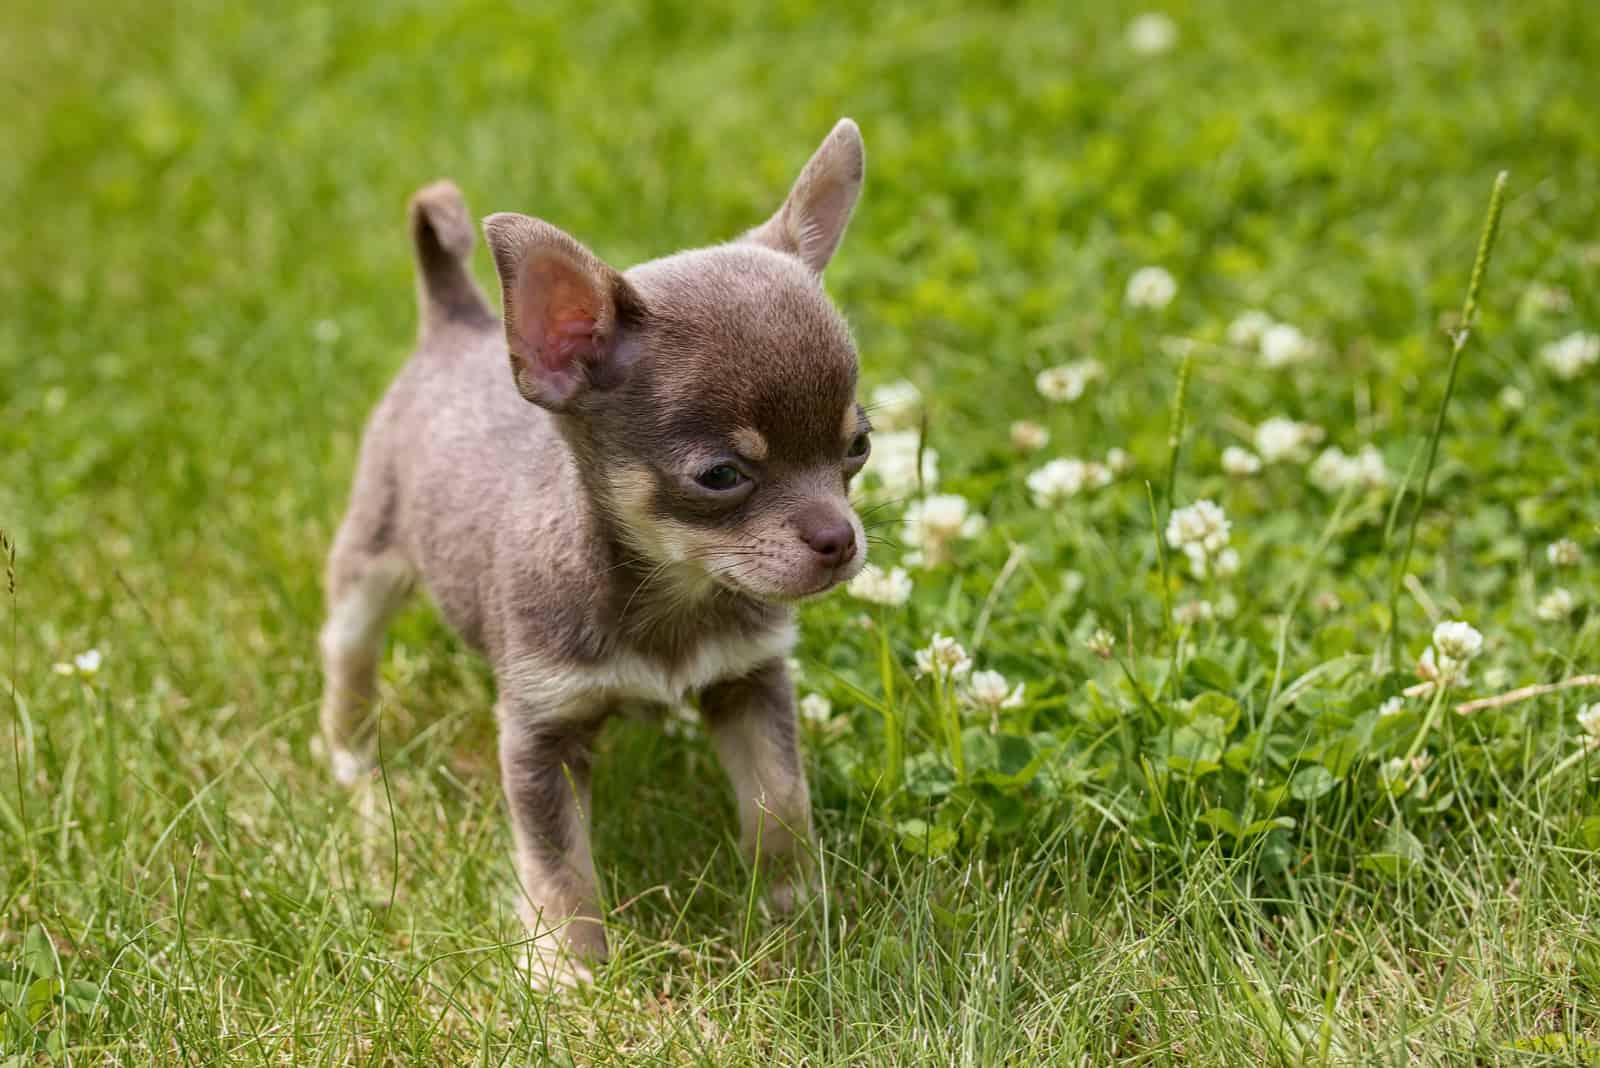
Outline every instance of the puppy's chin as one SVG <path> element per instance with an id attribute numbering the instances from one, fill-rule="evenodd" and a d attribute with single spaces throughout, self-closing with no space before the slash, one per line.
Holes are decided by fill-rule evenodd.
<path id="1" fill-rule="evenodd" d="M 858 554 L 856 558 L 841 567 L 830 569 L 815 569 L 815 574 L 796 581 L 787 581 L 776 576 L 754 575 L 742 576 L 708 573 L 716 584 L 733 592 L 764 602 L 783 605 L 794 604 L 820 596 L 847 582 L 860 572 L 865 562 L 863 555 Z"/>

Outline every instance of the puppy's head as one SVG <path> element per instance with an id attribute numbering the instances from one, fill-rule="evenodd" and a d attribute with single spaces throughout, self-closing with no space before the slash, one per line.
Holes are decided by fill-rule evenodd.
<path id="1" fill-rule="evenodd" d="M 704 582 L 768 600 L 791 600 L 820 592 L 858 572 L 866 557 L 863 529 L 847 499 L 848 484 L 868 458 L 870 427 L 855 398 L 857 355 L 847 327 L 822 290 L 821 273 L 839 244 L 862 185 L 865 152 L 855 123 L 842 119 L 808 162 L 778 213 L 734 243 L 679 254 L 618 273 L 550 224 L 518 215 L 492 215 L 484 225 L 502 281 L 508 345 L 515 384 L 525 398 L 556 413 L 592 490 L 641 554 Z"/>

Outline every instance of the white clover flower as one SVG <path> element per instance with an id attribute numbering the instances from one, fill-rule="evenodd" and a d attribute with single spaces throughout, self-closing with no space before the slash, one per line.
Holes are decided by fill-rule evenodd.
<path id="1" fill-rule="evenodd" d="M 1309 446 L 1319 442 L 1323 436 L 1323 430 L 1318 426 L 1281 417 L 1274 417 L 1265 421 L 1257 428 L 1254 438 L 1255 449 L 1263 462 L 1269 464 L 1287 460 L 1296 462 L 1305 460 L 1309 454 Z"/>
<path id="2" fill-rule="evenodd" d="M 1217 599 L 1215 606 L 1215 613 L 1218 619 L 1230 620 L 1236 617 L 1240 607 L 1238 599 L 1232 591 L 1224 591 Z"/>
<path id="3" fill-rule="evenodd" d="M 55 673 L 65 676 L 91 677 L 98 673 L 103 661 L 102 655 L 98 649 L 92 648 L 75 655 L 70 663 L 55 663 L 52 669 Z"/>
<path id="4" fill-rule="evenodd" d="M 1048 368 L 1037 374 L 1035 382 L 1037 390 L 1045 399 L 1055 402 L 1068 402 L 1077 400 L 1083 395 L 1089 383 L 1102 377 L 1104 373 L 1103 365 L 1093 359 L 1084 359 L 1067 364 Z"/>
<path id="5" fill-rule="evenodd" d="M 1384 701 L 1378 708 L 1378 716 L 1382 718 L 1397 715 L 1404 711 L 1405 701 L 1404 697 L 1400 695 L 1394 695 Z"/>
<path id="6" fill-rule="evenodd" d="M 1559 622 L 1568 618 L 1574 610 L 1575 599 L 1571 592 L 1558 586 L 1541 598 L 1536 607 L 1536 617 L 1542 621 L 1551 622 Z"/>
<path id="7" fill-rule="evenodd" d="M 1430 646 L 1421 654 L 1416 670 L 1419 677 L 1436 685 L 1453 686 L 1463 686 L 1469 681 L 1467 662 L 1441 654 L 1436 654 L 1434 647 Z"/>
<path id="8" fill-rule="evenodd" d="M 1330 447 L 1322 452 L 1308 470 L 1308 478 L 1319 490 L 1334 495 L 1352 486 L 1368 489 L 1381 488 L 1389 482 L 1389 472 L 1381 454 L 1375 447 L 1366 444 L 1356 456 L 1348 456 L 1336 447 Z"/>
<path id="9" fill-rule="evenodd" d="M 315 340 L 319 343 L 325 345 L 330 345 L 338 341 L 342 334 L 342 329 L 339 323 L 332 319 L 322 319 L 313 324 L 312 333 Z"/>
<path id="10" fill-rule="evenodd" d="M 874 435 L 872 452 L 867 465 L 867 473 L 876 477 L 884 492 L 892 496 L 906 496 L 918 490 L 918 462 L 920 434 L 914 430 L 882 432 Z M 921 488 L 931 489 L 938 481 L 938 452 L 931 447 L 921 448 Z"/>
<path id="11" fill-rule="evenodd" d="M 1575 378 L 1600 360 L 1600 336 L 1581 332 L 1575 332 L 1557 341 L 1546 344 L 1540 351 L 1540 357 L 1558 378 L 1568 380 Z"/>
<path id="12" fill-rule="evenodd" d="M 955 639 L 935 632 L 931 637 L 929 646 L 915 652 L 916 669 L 919 676 L 937 673 L 949 678 L 959 678 L 968 673 L 973 664 L 966 651 Z"/>
<path id="13" fill-rule="evenodd" d="M 1035 422 L 1024 420 L 1013 422 L 1010 426 L 1010 439 L 1013 447 L 1022 452 L 1035 452 L 1045 447 L 1049 441 L 1049 431 L 1043 426 Z"/>
<path id="14" fill-rule="evenodd" d="M 1137 54 L 1151 56 L 1167 52 L 1176 44 L 1178 37 L 1178 28 L 1175 22 L 1165 14 L 1152 12 L 1138 15 L 1129 22 L 1126 33 L 1128 46 Z"/>
<path id="15" fill-rule="evenodd" d="M 847 584 L 848 592 L 858 599 L 871 603 L 895 607 L 904 605 L 909 599 L 912 592 L 913 582 L 904 568 L 896 567 L 887 572 L 876 565 L 868 564 Z"/>
<path id="16" fill-rule="evenodd" d="M 878 386 L 872 391 L 870 408 L 874 426 L 882 430 L 898 430 L 918 427 L 922 405 L 921 391 L 910 381 L 900 380 Z"/>
<path id="17" fill-rule="evenodd" d="M 970 702 L 977 707 L 990 710 L 1018 708 L 1023 702 L 1024 683 L 1019 683 L 1013 688 L 1009 688 L 1008 680 L 997 670 L 973 671 L 967 687 L 967 696 Z"/>
<path id="18" fill-rule="evenodd" d="M 1525 397 L 1521 390 L 1514 386 L 1508 385 L 1500 390 L 1497 400 L 1499 405 L 1508 411 L 1521 412 L 1525 406 Z"/>
<path id="19" fill-rule="evenodd" d="M 1190 600 L 1178 606 L 1173 612 L 1174 620 L 1181 625 L 1190 626 L 1203 622 L 1210 622 L 1215 617 L 1215 609 L 1209 601 L 1203 600 Z"/>
<path id="20" fill-rule="evenodd" d="M 1260 345 L 1264 334 L 1275 325 L 1275 321 L 1266 312 L 1259 310 L 1249 310 L 1236 317 L 1228 326 L 1226 335 L 1230 344 L 1243 348 L 1255 348 Z"/>
<path id="21" fill-rule="evenodd" d="M 1564 538 L 1548 545 L 1546 553 L 1550 565 L 1557 567 L 1576 567 L 1582 562 L 1582 551 L 1579 545 L 1573 540 Z"/>
<path id="22" fill-rule="evenodd" d="M 1439 654 L 1460 661 L 1469 661 L 1477 656 L 1482 650 L 1484 642 L 1483 635 L 1466 621 L 1447 621 L 1437 624 L 1433 632 L 1433 645 Z"/>
<path id="23" fill-rule="evenodd" d="M 1102 627 L 1095 630 L 1086 641 L 1087 648 L 1098 658 L 1104 660 L 1110 660 L 1115 647 L 1115 637 L 1109 631 Z"/>
<path id="24" fill-rule="evenodd" d="M 1580 709 L 1576 715 L 1577 723 L 1584 733 L 1595 738 L 1600 738 L 1600 702 L 1595 702 Z"/>
<path id="25" fill-rule="evenodd" d="M 1129 307 L 1158 309 L 1166 307 L 1176 295 L 1177 284 L 1171 273 L 1159 266 L 1148 266 L 1135 271 L 1128 281 L 1124 300 Z"/>
<path id="26" fill-rule="evenodd" d="M 1107 470 L 1106 482 L 1109 483 L 1110 477 L 1127 473 L 1133 467 L 1133 459 L 1127 451 L 1119 447 L 1112 447 L 1106 454 L 1104 465 Z"/>
<path id="27" fill-rule="evenodd" d="M 799 716 L 802 721 L 816 726 L 825 726 L 832 717 L 833 709 L 831 701 L 826 697 L 819 694 L 811 693 L 802 698 L 798 705 Z"/>
<path id="28" fill-rule="evenodd" d="M 956 539 L 977 537 L 987 526 L 982 515 L 969 514 L 969 504 L 965 498 L 956 494 L 938 494 L 914 501 L 906 510 L 903 520 L 905 542 L 920 553 L 924 566 L 936 566 L 947 562 L 951 559 L 950 543 Z"/>
<path id="29" fill-rule="evenodd" d="M 1252 452 L 1238 446 L 1229 445 L 1223 450 L 1220 460 L 1222 470 L 1231 477 L 1242 478 L 1253 476 L 1261 470 L 1262 464 L 1261 459 Z"/>
<path id="30" fill-rule="evenodd" d="M 1396 757 L 1384 762 L 1378 769 L 1379 785 L 1395 794 L 1413 792 L 1418 800 L 1425 799 L 1430 791 L 1423 774 L 1433 762 L 1431 754 L 1424 753 L 1408 761 L 1403 757 Z"/>
<path id="31" fill-rule="evenodd" d="M 1046 508 L 1058 505 L 1081 492 L 1087 484 L 1087 468 L 1082 460 L 1067 458 L 1059 458 L 1050 461 L 1043 467 L 1030 473 L 1026 479 L 1026 484 L 1037 507 Z"/>
<path id="32" fill-rule="evenodd" d="M 1205 553 L 1214 555 L 1228 545 L 1231 525 L 1222 509 L 1209 499 L 1202 499 L 1182 508 L 1174 509 L 1170 515 L 1166 531 L 1167 542 L 1172 548 L 1184 550 L 1191 545 L 1199 546 Z"/>
<path id="33" fill-rule="evenodd" d="M 1280 368 L 1309 359 L 1316 354 L 1316 344 L 1295 326 L 1285 323 L 1275 323 L 1262 332 L 1259 343 L 1263 363 L 1270 368 Z"/>
<path id="34" fill-rule="evenodd" d="M 1221 550 L 1212 562 L 1212 568 L 1216 576 L 1220 578 L 1228 578 L 1237 574 L 1240 568 L 1240 558 L 1236 550 L 1230 546 Z"/>

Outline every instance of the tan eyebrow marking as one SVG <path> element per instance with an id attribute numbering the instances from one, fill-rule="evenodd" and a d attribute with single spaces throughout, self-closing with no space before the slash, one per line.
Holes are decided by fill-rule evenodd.
<path id="1" fill-rule="evenodd" d="M 861 429 L 860 418 L 857 405 L 853 401 L 845 410 L 842 423 L 842 438 L 847 443 L 857 435 Z"/>
<path id="2" fill-rule="evenodd" d="M 748 427 L 739 427 L 732 432 L 731 439 L 736 449 L 745 458 L 755 462 L 765 461 L 769 453 L 769 447 L 766 439 L 760 432 Z"/>

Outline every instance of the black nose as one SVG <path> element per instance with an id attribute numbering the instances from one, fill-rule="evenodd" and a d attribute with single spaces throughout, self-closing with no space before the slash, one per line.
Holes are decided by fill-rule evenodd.
<path id="1" fill-rule="evenodd" d="M 856 551 L 856 540 L 853 526 L 847 519 L 831 518 L 814 524 L 802 524 L 800 531 L 803 540 L 828 567 L 837 567 L 852 559 Z"/>

